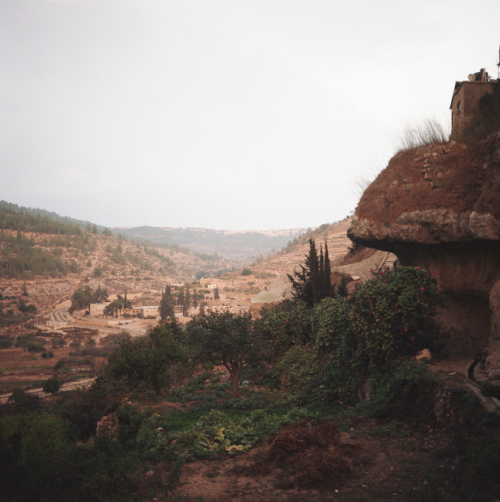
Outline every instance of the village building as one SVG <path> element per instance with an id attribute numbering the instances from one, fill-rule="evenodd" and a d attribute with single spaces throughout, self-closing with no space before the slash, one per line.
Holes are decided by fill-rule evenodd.
<path id="1" fill-rule="evenodd" d="M 100 303 L 90 304 L 89 313 L 91 317 L 99 318 L 110 317 L 116 318 L 129 317 L 133 317 L 137 316 L 141 313 L 144 318 L 151 317 L 159 318 L 159 306 L 141 306 L 121 309 L 117 309 L 112 316 L 104 316 L 104 310 L 111 302 L 106 303 Z"/>
<path id="2" fill-rule="evenodd" d="M 137 315 L 141 314 L 145 318 L 152 317 L 159 318 L 159 307 L 157 306 L 143 306 L 139 307 L 132 307 L 131 311 Z"/>
<path id="3" fill-rule="evenodd" d="M 106 302 L 104 303 L 91 303 L 89 307 L 89 313 L 91 317 L 101 317 L 101 319 L 104 315 L 104 310 L 110 303 L 111 302 Z"/>
<path id="4" fill-rule="evenodd" d="M 451 104 L 450 103 L 452 126 L 452 136 L 459 134 L 473 118 L 477 117 L 480 110 L 479 100 L 487 94 L 492 94 L 496 86 L 500 85 L 500 80 L 492 80 L 484 68 L 478 72 L 469 75 L 467 81 L 456 81 L 454 89 Z"/>

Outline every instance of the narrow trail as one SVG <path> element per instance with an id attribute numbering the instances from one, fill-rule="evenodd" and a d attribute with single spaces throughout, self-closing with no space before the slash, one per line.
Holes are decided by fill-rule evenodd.
<path id="1" fill-rule="evenodd" d="M 80 388 L 86 388 L 90 387 L 95 380 L 95 377 L 91 378 L 88 378 L 66 383 L 61 386 L 59 392 L 64 392 L 74 390 Z M 34 389 L 30 389 L 25 392 L 42 398 L 51 395 L 44 392 L 42 388 L 38 388 Z M 6 404 L 13 393 L 0 394 L 0 404 Z"/>

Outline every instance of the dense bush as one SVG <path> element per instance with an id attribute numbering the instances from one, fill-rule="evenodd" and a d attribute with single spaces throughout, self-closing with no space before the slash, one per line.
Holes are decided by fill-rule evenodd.
<path id="1" fill-rule="evenodd" d="M 0 337 L 0 349 L 10 348 L 13 346 L 14 342 L 14 338 L 11 337 L 7 335 L 3 335 L 1 336 Z"/>
<path id="2" fill-rule="evenodd" d="M 144 337 L 128 338 L 122 339 L 120 343 L 110 356 L 107 371 L 108 376 L 116 380 L 122 380 L 130 389 L 143 388 L 152 388 L 158 396 L 169 383 L 169 368 L 176 364 L 185 362 L 187 358 L 187 353 L 183 338 L 183 333 L 178 325 L 174 321 L 160 325 L 150 330 Z"/>
<path id="3" fill-rule="evenodd" d="M 55 376 L 44 381 L 42 385 L 43 390 L 45 393 L 49 393 L 53 394 L 57 393 L 60 389 L 62 384 Z"/>
<path id="4" fill-rule="evenodd" d="M 261 312 L 261 317 L 258 323 L 259 329 L 261 329 L 265 338 L 270 344 L 275 356 L 283 353 L 295 345 L 303 345 L 311 340 L 312 328 L 312 310 L 308 308 L 304 302 L 298 301 L 286 301 L 280 304 L 264 307 Z"/>

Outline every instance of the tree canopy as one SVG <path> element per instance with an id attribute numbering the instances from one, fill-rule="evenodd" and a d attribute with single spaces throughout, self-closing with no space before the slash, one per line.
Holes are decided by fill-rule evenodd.
<path id="1" fill-rule="evenodd" d="M 109 357 L 108 373 L 115 378 L 125 380 L 131 388 L 146 387 L 152 388 L 156 395 L 160 395 L 161 391 L 169 384 L 169 378 L 168 371 L 170 367 L 178 363 L 183 363 L 187 361 L 187 352 L 182 331 L 175 321 L 160 324 L 160 325 L 152 329 L 143 337 L 129 338 L 122 340 L 119 345 Z"/>
<path id="2" fill-rule="evenodd" d="M 226 310 L 221 312 L 209 310 L 207 314 L 192 321 L 187 325 L 188 339 L 197 359 L 210 362 L 215 365 L 223 365 L 228 371 L 231 377 L 233 392 L 236 397 L 241 397 L 238 380 L 242 369 L 249 361 L 257 359 L 263 350 L 262 337 L 260 330 L 254 328 L 250 313 L 234 314 Z"/>

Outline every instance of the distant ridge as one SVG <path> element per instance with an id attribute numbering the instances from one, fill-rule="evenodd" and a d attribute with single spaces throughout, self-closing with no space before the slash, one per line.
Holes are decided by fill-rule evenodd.
<path id="1" fill-rule="evenodd" d="M 272 254 L 285 246 L 292 240 L 310 229 L 300 228 L 273 230 L 257 230 L 247 231 L 219 230 L 188 227 L 178 228 L 142 226 L 140 227 L 112 229 L 134 239 L 145 239 L 153 243 L 160 244 L 178 245 L 204 253 L 216 253 L 225 257 L 238 260 L 247 260 L 262 255 Z"/>
<path id="2" fill-rule="evenodd" d="M 0 209 L 4 209 L 14 212 L 23 212 L 44 217 L 57 222 L 79 226 L 83 229 L 88 229 L 95 226 L 99 233 L 106 229 L 111 231 L 116 236 L 120 234 L 137 241 L 148 243 L 187 248 L 197 252 L 210 255 L 215 254 L 234 260 L 243 261 L 250 261 L 255 258 L 272 254 L 279 250 L 298 237 L 311 229 L 301 228 L 270 230 L 219 230 L 203 228 L 186 227 L 182 228 L 144 226 L 136 227 L 106 227 L 86 220 L 82 220 L 60 215 L 54 212 L 38 208 L 25 207 L 5 201 L 0 201 Z"/>

